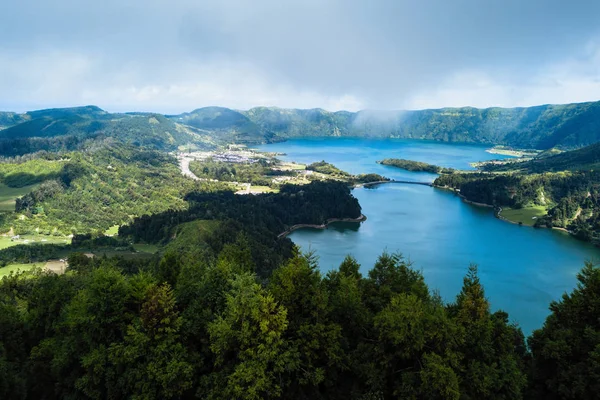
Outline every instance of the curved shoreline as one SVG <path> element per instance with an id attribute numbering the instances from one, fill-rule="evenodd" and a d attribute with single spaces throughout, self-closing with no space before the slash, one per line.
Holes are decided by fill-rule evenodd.
<path id="1" fill-rule="evenodd" d="M 456 194 L 466 203 L 477 206 L 482 207 L 490 208 L 494 208 L 494 206 L 489 204 L 476 202 L 469 200 L 463 195 L 460 192 L 460 191 L 451 187 L 446 186 L 442 186 L 432 185 L 433 188 L 451 191 L 452 192 Z"/>
<path id="2" fill-rule="evenodd" d="M 498 219 L 504 222 L 510 223 L 515 225 L 528 227 L 533 228 L 541 228 L 531 225 L 526 225 L 510 220 L 505 217 L 501 216 L 502 207 L 495 208 L 493 205 L 471 201 L 465 198 L 460 192 L 455 189 L 449 187 L 435 186 L 433 187 L 440 189 L 449 190 L 459 195 L 460 198 L 466 203 L 477 206 L 489 208 L 494 208 L 494 216 Z M 552 228 L 545 227 L 548 229 L 560 231 L 565 233 L 571 236 L 574 236 L 573 232 L 561 227 L 550 227 Z"/>
<path id="3" fill-rule="evenodd" d="M 292 232 L 298 229 L 305 228 L 323 229 L 327 229 L 328 225 L 335 222 L 364 222 L 367 218 L 363 213 L 357 218 L 332 218 L 328 219 L 325 223 L 319 225 L 315 224 L 297 224 L 292 226 L 285 231 L 281 233 L 276 237 L 279 239 L 285 237 Z"/>

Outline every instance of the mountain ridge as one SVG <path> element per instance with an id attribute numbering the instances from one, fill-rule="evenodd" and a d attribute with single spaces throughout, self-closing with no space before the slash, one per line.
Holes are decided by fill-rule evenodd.
<path id="1" fill-rule="evenodd" d="M 209 145 L 233 143 L 252 145 L 305 137 L 350 137 L 422 139 L 449 142 L 459 142 L 545 150 L 553 148 L 574 149 L 600 142 L 600 101 L 558 105 L 550 104 L 528 107 L 502 108 L 448 107 L 436 109 L 412 110 L 363 110 L 355 112 L 343 111 L 331 112 L 320 108 L 306 109 L 294 109 L 274 107 L 255 107 L 245 111 L 215 106 L 198 108 L 192 111 L 173 115 L 147 112 L 109 113 L 96 106 L 87 106 L 30 111 L 22 114 L 0 111 L 0 153 L 4 156 L 12 141 L 28 142 L 55 137 L 73 137 L 80 140 L 105 134 L 130 143 L 145 145 L 160 149 L 172 149 L 193 142 Z M 25 146 L 15 153 L 21 153 L 29 148 Z M 179 134 L 187 130 L 186 136 Z"/>

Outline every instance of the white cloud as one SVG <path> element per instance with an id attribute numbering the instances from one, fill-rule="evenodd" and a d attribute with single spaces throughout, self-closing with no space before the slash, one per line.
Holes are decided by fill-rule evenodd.
<path id="1" fill-rule="evenodd" d="M 437 108 L 450 106 L 501 107 L 529 106 L 544 104 L 555 104 L 594 101 L 600 100 L 600 40 L 587 42 L 576 56 L 572 56 L 563 61 L 540 67 L 533 76 L 515 81 L 514 77 L 509 76 L 505 73 L 487 73 L 481 70 L 465 70 L 454 74 L 438 87 L 415 94 L 405 102 L 405 107 L 410 109 Z"/>
<path id="2" fill-rule="evenodd" d="M 450 106 L 508 106 L 579 101 L 600 99 L 598 87 L 600 58 L 599 41 L 585 41 L 600 34 L 596 18 L 600 13 L 600 1 L 578 0 L 568 3 L 558 0 L 507 0 L 500 2 L 428 0 L 424 2 L 385 0 L 373 2 L 330 0 L 257 0 L 251 3 L 239 0 L 175 0 L 82 2 L 71 0 L 23 0 L 9 3 L 0 17 L 0 109 L 22 110 L 93 103 L 109 110 L 145 110 L 173 113 L 213 104 L 242 109 L 260 105 L 307 108 L 318 107 L 333 110 L 420 108 Z"/>

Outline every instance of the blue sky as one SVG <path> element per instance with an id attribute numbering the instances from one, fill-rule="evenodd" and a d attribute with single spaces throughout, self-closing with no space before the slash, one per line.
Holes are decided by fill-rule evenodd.
<path id="1" fill-rule="evenodd" d="M 486 0 L 358 1 L 352 0 L 254 1 L 142 0 L 7 0 L 0 14 L 0 109 L 21 111 L 38 108 L 94 104 L 111 111 L 142 110 L 168 113 L 186 111 L 212 104 L 242 109 L 260 105 L 305 108 L 320 107 L 330 110 L 437 108 L 447 106 L 518 106 L 600 100 L 600 1 L 513 0 L 505 1 Z"/>

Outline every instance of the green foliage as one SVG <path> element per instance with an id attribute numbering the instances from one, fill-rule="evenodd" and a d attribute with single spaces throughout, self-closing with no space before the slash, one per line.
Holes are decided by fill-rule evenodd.
<path id="1" fill-rule="evenodd" d="M 173 121 L 206 131 L 211 131 L 212 135 L 219 141 L 226 143 L 256 143 L 269 142 L 273 135 L 265 132 L 261 128 L 240 112 L 222 107 L 204 107 L 185 114 L 169 116 Z"/>
<path id="2" fill-rule="evenodd" d="M 600 171 L 576 171 L 525 175 L 521 174 L 499 174 L 477 173 L 442 175 L 433 182 L 435 186 L 452 188 L 458 190 L 465 199 L 498 207 L 520 208 L 542 206 L 547 208 L 547 214 L 539 217 L 535 221 L 534 226 L 560 227 L 568 229 L 581 239 L 596 242 L 600 239 Z"/>
<path id="3" fill-rule="evenodd" d="M 596 398 L 600 389 L 598 377 L 600 372 L 600 318 L 600 269 L 590 263 L 587 263 L 578 275 L 578 286 L 572 293 L 563 295 L 561 300 L 551 303 L 550 308 L 552 312 L 541 329 L 535 331 L 529 340 L 532 356 L 533 395 L 538 398 L 555 399 L 591 399 Z"/>
<path id="4" fill-rule="evenodd" d="M 265 133 L 276 136 L 269 139 L 315 136 L 339 137 L 386 137 L 423 139 L 453 142 L 465 142 L 504 145 L 520 148 L 548 149 L 558 147 L 568 148 L 588 145 L 600 141 L 599 126 L 600 102 L 559 105 L 547 105 L 525 108 L 496 108 L 478 109 L 470 107 L 411 111 L 361 111 L 354 113 L 343 111 L 333 113 L 319 109 L 304 110 L 257 107 L 242 113 Z"/>
<path id="5" fill-rule="evenodd" d="M 67 215 L 73 190 L 100 201 L 86 209 L 113 226 L 122 208 L 101 202 L 103 197 L 129 199 L 119 190 L 125 181 L 143 193 L 147 181 L 150 200 L 139 200 L 149 213 L 120 228 L 118 239 L 101 235 L 106 228 L 74 236 L 71 246 L 17 246 L 0 252 L 0 257 L 45 256 L 34 252 L 67 251 L 69 268 L 62 276 L 35 270 L 26 277 L 12 273 L 0 280 L 0 397 L 5 398 L 114 398 L 159 399 L 167 398 L 248 399 L 275 398 L 298 399 L 361 399 L 374 398 L 447 399 L 594 398 L 598 390 L 598 327 L 600 280 L 598 269 L 588 264 L 579 276 L 580 284 L 574 292 L 551 306 L 552 314 L 529 341 L 533 353 L 529 355 L 522 333 L 501 310 L 492 314 L 475 266 L 470 267 L 454 304 L 445 304 L 438 295 L 431 293 L 422 274 L 399 254 L 383 253 L 364 277 L 356 260 L 348 256 L 338 268 L 322 276 L 315 254 L 300 254 L 289 240 L 278 235 L 295 224 L 323 222 L 330 218 L 358 217 L 362 209 L 344 182 L 316 182 L 303 186 L 283 185 L 279 193 L 242 197 L 182 178 L 172 159 L 154 152 L 118 147 L 112 153 L 73 154 L 59 176 L 46 182 L 60 183 L 61 191 L 53 192 L 51 186 L 32 193 L 32 207 L 44 206 L 44 214 L 30 214 L 31 221 L 49 217 L 58 204 Z M 562 218 L 571 218 L 575 208 L 569 199 L 585 187 L 588 208 L 595 206 L 596 192 L 584 175 L 573 173 L 531 177 L 451 174 L 443 182 L 463 188 L 470 197 L 494 188 L 492 201 L 530 201 L 543 184 L 548 199 L 557 199 Z M 125 246 L 129 239 L 165 245 L 152 259 L 89 258 L 79 251 L 86 247 Z M 179 208 L 149 202 L 172 195 L 184 204 Z M 511 184 L 529 187 L 519 199 L 509 196 Z"/>
<path id="6" fill-rule="evenodd" d="M 15 188 L 19 188 L 52 179 L 57 179 L 66 161 L 54 160 L 48 160 L 41 158 L 31 160 L 21 163 L 0 163 L 0 181 L 9 187 Z"/>
<path id="7" fill-rule="evenodd" d="M 256 272 L 262 277 L 266 276 L 291 254 L 291 242 L 287 240 L 278 240 L 278 235 L 297 224 L 321 224 L 331 218 L 358 218 L 361 214 L 360 206 L 345 183 L 316 181 L 304 186 L 290 185 L 283 185 L 278 193 L 272 193 L 249 196 L 236 195 L 231 192 L 199 192 L 191 193 L 185 198 L 190 202 L 189 209 L 182 211 L 168 211 L 154 216 L 146 215 L 135 219 L 132 224 L 120 227 L 119 235 L 132 238 L 136 242 L 157 243 L 169 241 L 181 229 L 181 224 L 197 220 L 213 220 L 228 221 L 217 229 L 209 240 L 201 240 L 217 253 L 221 251 L 225 238 L 236 237 L 240 231 L 247 233 L 247 238 L 251 243 L 250 247 L 254 264 L 259 267 Z M 176 239 L 178 243 L 199 243 L 193 236 L 189 241 Z"/>
<path id="8" fill-rule="evenodd" d="M 16 201 L 16 212 L 11 219 L 4 220 L 4 229 L 8 230 L 13 226 L 17 234 L 24 234 L 36 231 L 50 233 L 58 231 L 65 235 L 72 233 L 82 233 L 105 230 L 112 226 L 128 222 L 133 216 L 162 212 L 169 209 L 181 210 L 187 208 L 187 204 L 183 199 L 188 192 L 199 190 L 209 191 L 213 188 L 223 189 L 222 185 L 212 182 L 197 182 L 182 176 L 174 158 L 154 151 L 136 149 L 128 146 L 115 145 L 90 153 L 68 153 L 68 161 L 61 162 L 53 161 L 60 164 L 61 168 L 56 179 L 48 180 L 31 192 Z M 35 160 L 25 164 L 40 162 Z"/>
<path id="9" fill-rule="evenodd" d="M 383 165 L 393 166 L 402 169 L 410 171 L 414 171 L 436 173 L 442 173 L 446 174 L 453 173 L 455 169 L 449 168 L 445 168 L 430 164 L 422 162 L 415 161 L 403 159 L 397 159 L 385 159 L 377 162 Z"/>
<path id="10" fill-rule="evenodd" d="M 134 271 L 118 260 L 92 259 L 75 254 L 68 261 L 78 266 L 62 276 L 39 272 L 26 280 L 11 275 L 0 282 L 0 392 L 5 398 L 125 398 L 154 399 L 198 396 L 211 399 L 308 398 L 410 398 L 455 399 L 487 398 L 510 399 L 529 398 L 594 398 L 597 392 L 598 302 L 599 269 L 588 264 L 579 276 L 579 288 L 551 306 L 552 313 L 544 326 L 530 338 L 531 356 L 527 352 L 521 330 L 509 323 L 505 312 L 491 313 L 475 267 L 470 268 L 454 304 L 445 305 L 438 296 L 430 293 L 420 273 L 412 269 L 400 255 L 382 254 L 366 278 L 353 258 L 347 257 L 339 268 L 321 277 L 315 257 L 296 253 L 261 285 L 252 272 L 248 238 L 232 237 L 216 257 L 202 257 L 181 263 L 178 273 L 168 275 L 176 290 L 167 283 L 160 283 L 163 269 L 154 267 L 157 260 L 147 261 Z M 170 266 L 177 262 L 177 254 L 164 256 L 163 261 Z M 526 371 L 532 376 L 531 386 L 527 386 Z"/>
<path id="11" fill-rule="evenodd" d="M 319 161 L 321 162 L 316 162 L 311 164 L 306 167 L 307 170 L 315 171 L 323 174 L 336 176 L 342 178 L 347 178 L 351 175 L 341 170 L 333 165 L 324 161 Z"/>
<path id="12" fill-rule="evenodd" d="M 117 384 L 123 395 L 138 399 L 165 399 L 178 398 L 191 386 L 193 367 L 186 359 L 186 350 L 179 340 L 182 319 L 177 311 L 174 295 L 169 285 L 151 286 L 141 307 L 139 315 L 128 328 L 123 341 L 111 344 L 109 351 L 109 359 L 119 371 L 123 371 L 117 379 Z"/>
<path id="13" fill-rule="evenodd" d="M 596 143 L 576 150 L 562 152 L 558 154 L 549 156 L 542 155 L 537 157 L 532 160 L 523 162 L 515 162 L 503 164 L 485 164 L 485 170 L 490 171 L 517 171 L 531 173 L 553 172 L 570 170 L 575 171 L 597 171 L 600 167 L 600 144 Z"/>
<path id="14" fill-rule="evenodd" d="M 272 184 L 272 176 L 279 172 L 272 170 L 269 166 L 270 162 L 266 160 L 262 159 L 256 162 L 238 163 L 215 161 L 211 159 L 202 161 L 194 161 L 190 162 L 190 171 L 200 178 L 207 179 L 214 179 L 219 181 L 251 183 L 252 185 L 269 186 Z"/>
<path id="15" fill-rule="evenodd" d="M 212 146 L 211 139 L 203 132 L 192 127 L 178 124 L 160 114 L 110 114 L 94 106 L 34 111 L 26 114 L 25 121 L 0 131 L 0 153 L 4 156 L 17 156 L 43 150 L 47 151 L 60 152 L 94 148 L 103 145 L 106 141 L 123 143 L 160 150 L 176 150 L 178 146 L 191 144 L 202 147 Z"/>
<path id="16" fill-rule="evenodd" d="M 285 343 L 282 337 L 287 327 L 287 311 L 256 283 L 251 275 L 241 275 L 232 281 L 232 288 L 226 299 L 226 306 L 223 314 L 208 326 L 211 342 L 211 350 L 215 355 L 215 371 L 207 376 L 206 383 L 209 394 L 207 398 L 223 398 L 256 399 L 280 397 L 283 393 L 279 377 L 288 368 L 289 356 L 284 347 Z"/>

